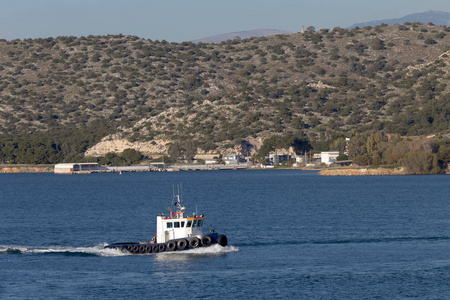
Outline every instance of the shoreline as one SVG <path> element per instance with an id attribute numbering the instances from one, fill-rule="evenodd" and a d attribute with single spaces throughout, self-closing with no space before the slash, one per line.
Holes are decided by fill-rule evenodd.
<path id="1" fill-rule="evenodd" d="M 293 169 L 305 171 L 319 171 L 317 174 L 321 176 L 371 176 L 394 175 L 413 175 L 408 173 L 404 167 L 392 168 L 345 168 L 338 169 L 298 168 L 267 168 L 250 167 L 245 170 L 268 170 Z M 14 166 L 8 165 L 0 165 L 0 174 L 7 174 L 30 173 L 54 173 L 54 165 L 18 165 Z M 450 171 L 448 171 L 442 175 L 450 174 Z"/>
<path id="2" fill-rule="evenodd" d="M 7 165 L 0 165 L 0 174 L 4 174 L 25 173 L 47 173 L 54 172 L 54 166 L 52 165 L 41 165 L 43 166 L 35 165 L 19 165 L 15 166 Z"/>
<path id="3" fill-rule="evenodd" d="M 54 165 L 0 165 L 0 174 L 7 174 L 30 173 L 54 173 Z M 294 168 L 290 167 L 282 168 L 262 168 L 255 166 L 248 166 L 250 167 L 239 169 L 241 168 L 237 168 L 237 170 L 276 170 L 289 169 L 294 170 L 315 171 L 319 171 L 322 169 L 313 168 L 315 169 L 307 168 Z M 170 169 L 166 169 L 163 171 L 186 171 L 209 170 L 230 170 L 232 169 L 223 169 L 195 168 L 189 169 L 177 168 L 176 169 L 177 165 L 172 165 Z M 161 170 L 146 170 L 146 172 L 150 171 L 151 172 L 161 172 Z M 122 170 L 122 172 L 136 172 L 132 171 Z"/>
<path id="4" fill-rule="evenodd" d="M 410 175 L 403 166 L 396 168 L 357 168 L 335 169 L 325 169 L 319 172 L 318 175 L 325 176 L 370 176 L 393 175 Z"/>

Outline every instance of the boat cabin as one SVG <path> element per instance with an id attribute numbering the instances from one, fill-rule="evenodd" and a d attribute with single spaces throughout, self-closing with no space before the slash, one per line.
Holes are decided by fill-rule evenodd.
<path id="1" fill-rule="evenodd" d="M 157 230 L 156 243 L 165 243 L 171 240 L 184 238 L 189 239 L 192 237 L 197 237 L 201 239 L 202 235 L 202 228 L 204 217 L 203 215 L 196 216 L 195 212 L 191 217 L 185 215 L 184 208 L 181 204 L 181 200 L 179 196 L 180 195 L 176 195 L 177 200 L 175 204 L 178 209 L 175 213 L 169 209 L 170 216 L 166 216 L 162 214 L 157 216 Z"/>
<path id="2" fill-rule="evenodd" d="M 157 232 L 156 243 L 165 243 L 170 240 L 177 239 L 195 237 L 202 238 L 202 227 L 204 218 L 202 215 L 198 217 L 194 216 L 192 217 L 187 217 L 173 218 L 165 216 L 157 216 Z"/>

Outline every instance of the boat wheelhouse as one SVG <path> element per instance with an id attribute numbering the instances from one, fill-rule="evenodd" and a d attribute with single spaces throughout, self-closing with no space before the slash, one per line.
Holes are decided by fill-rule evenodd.
<path id="1" fill-rule="evenodd" d="M 156 243 L 164 243 L 174 239 L 197 237 L 200 238 L 202 237 L 202 227 L 204 218 L 203 214 L 197 217 L 194 213 L 191 217 L 187 217 L 184 212 L 170 212 L 171 216 L 170 217 L 162 215 L 157 216 L 157 230 Z"/>

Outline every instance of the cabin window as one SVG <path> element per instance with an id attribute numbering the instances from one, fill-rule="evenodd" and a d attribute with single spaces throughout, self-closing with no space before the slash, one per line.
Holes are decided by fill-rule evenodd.
<path id="1" fill-rule="evenodd" d="M 172 222 L 167 222 L 167 228 L 172 228 L 173 225 Z"/>
<path id="2" fill-rule="evenodd" d="M 184 228 L 185 224 L 184 220 L 182 223 L 181 221 L 181 227 Z"/>
<path id="3" fill-rule="evenodd" d="M 198 220 L 198 222 L 197 226 L 200 227 L 202 226 L 203 220 Z"/>
<path id="4" fill-rule="evenodd" d="M 193 227 L 197 227 L 197 220 L 194 220 L 193 223 Z"/>
<path id="5" fill-rule="evenodd" d="M 190 219 L 187 223 L 186 227 L 191 227 L 192 223 L 192 222 Z"/>
<path id="6" fill-rule="evenodd" d="M 180 228 L 180 222 L 174 222 L 174 228 Z"/>

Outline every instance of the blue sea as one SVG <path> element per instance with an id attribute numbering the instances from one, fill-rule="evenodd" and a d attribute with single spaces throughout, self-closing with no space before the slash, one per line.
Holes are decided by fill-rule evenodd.
<path id="1" fill-rule="evenodd" d="M 450 176 L 391 176 L 323 177 L 312 171 L 290 170 L 241 170 L 237 171 L 215 171 L 70 175 L 38 174 L 0 174 L 0 299 L 182 299 L 186 298 L 213 299 L 450 299 Z M 146 241 L 156 234 L 156 214 L 171 206 L 173 187 L 181 183 L 186 211 L 205 215 L 204 232 L 213 229 L 228 236 L 229 245 L 225 247 L 216 246 L 172 253 L 133 255 L 102 248 L 109 243 Z"/>

